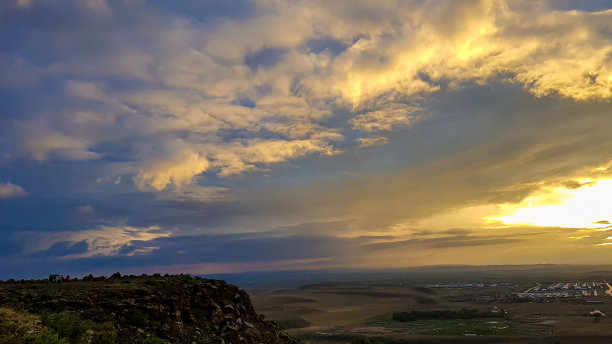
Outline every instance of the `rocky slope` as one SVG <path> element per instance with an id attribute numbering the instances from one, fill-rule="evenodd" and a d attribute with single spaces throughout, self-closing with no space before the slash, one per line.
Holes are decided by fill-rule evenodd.
<path id="1" fill-rule="evenodd" d="M 223 281 L 182 276 L 121 276 L 117 273 L 110 278 L 89 278 L 57 284 L 46 281 L 11 281 L 0 283 L 0 306 L 26 310 L 37 314 L 65 312 L 78 314 L 81 318 L 99 322 L 109 322 L 113 324 L 118 335 L 119 343 L 141 343 L 151 337 L 155 336 L 173 343 L 298 343 L 295 339 L 286 334 L 273 322 L 265 321 L 263 316 L 256 313 L 246 292 Z"/>

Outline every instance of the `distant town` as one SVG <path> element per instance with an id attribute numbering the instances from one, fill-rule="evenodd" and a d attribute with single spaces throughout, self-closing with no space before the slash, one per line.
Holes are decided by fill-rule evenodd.
<path id="1" fill-rule="evenodd" d="M 512 283 L 506 282 L 493 282 L 491 283 L 441 283 L 430 285 L 427 287 L 434 288 L 459 289 L 476 288 L 489 288 L 504 287 L 508 287 L 519 286 Z"/>
<path id="2" fill-rule="evenodd" d="M 560 302 L 578 300 L 590 304 L 602 304 L 607 296 L 612 297 L 612 285 L 605 280 L 603 281 L 556 282 L 541 282 L 529 287 L 523 291 L 518 291 L 519 285 L 506 282 L 492 282 L 484 283 L 480 282 L 468 283 L 440 283 L 427 285 L 431 288 L 454 289 L 488 289 L 503 288 L 508 291 L 504 293 L 498 293 L 498 298 L 509 299 L 516 301 L 552 302 L 556 301 Z"/>
<path id="3" fill-rule="evenodd" d="M 535 299 L 540 298 L 572 298 L 595 297 L 606 295 L 612 296 L 612 286 L 606 281 L 574 282 L 544 284 L 538 284 L 535 286 L 528 289 L 521 293 L 517 293 L 517 297 Z"/>

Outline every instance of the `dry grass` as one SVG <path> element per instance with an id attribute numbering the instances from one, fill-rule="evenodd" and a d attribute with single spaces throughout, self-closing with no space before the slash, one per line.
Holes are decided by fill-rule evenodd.
<path id="1" fill-rule="evenodd" d="M 48 332 L 47 328 L 43 326 L 38 316 L 21 311 L 5 308 L 0 308 L 0 343 L 18 343 L 23 337 L 35 337 L 40 334 Z"/>

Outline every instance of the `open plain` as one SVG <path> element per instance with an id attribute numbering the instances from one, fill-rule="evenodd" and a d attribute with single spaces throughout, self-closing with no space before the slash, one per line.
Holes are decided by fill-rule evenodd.
<path id="1" fill-rule="evenodd" d="M 303 278 L 292 286 L 285 284 L 278 289 L 269 286 L 249 290 L 255 308 L 270 320 L 275 320 L 291 334 L 308 343 L 542 343 L 612 343 L 612 320 L 604 316 L 612 311 L 612 297 L 608 294 L 582 296 L 582 283 L 604 284 L 605 276 L 611 276 L 606 270 L 595 267 L 580 270 L 573 267 L 561 268 L 557 266 L 533 266 L 517 268 L 505 267 L 499 270 L 488 267 L 477 268 L 433 269 L 390 273 L 367 276 L 362 280 L 356 280 L 354 275 L 319 278 L 313 283 L 305 283 Z M 399 312 L 446 310 L 459 311 L 463 309 L 475 309 L 480 312 L 504 312 L 499 318 L 446 319 L 419 319 L 403 322 L 394 320 L 393 314 Z M 524 292 L 529 289 L 546 289 L 555 285 L 563 288 L 567 283 L 572 297 L 525 297 Z M 593 314 L 598 309 L 603 315 Z"/>

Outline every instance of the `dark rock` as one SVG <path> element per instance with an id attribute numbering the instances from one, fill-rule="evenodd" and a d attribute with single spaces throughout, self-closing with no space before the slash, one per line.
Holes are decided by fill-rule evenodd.
<path id="1" fill-rule="evenodd" d="M 83 318 L 98 322 L 113 322 L 119 338 L 119 343 L 141 343 L 149 337 L 153 335 L 173 343 L 292 343 L 299 342 L 284 332 L 273 322 L 265 321 L 263 316 L 255 312 L 248 295 L 245 291 L 223 281 L 194 278 L 188 275 L 174 276 L 125 276 L 115 273 L 108 279 L 89 275 L 82 280 L 61 284 L 51 284 L 43 281 L 34 283 L 0 283 L 0 306 L 25 309 L 35 313 L 66 312 L 77 313 Z"/>

